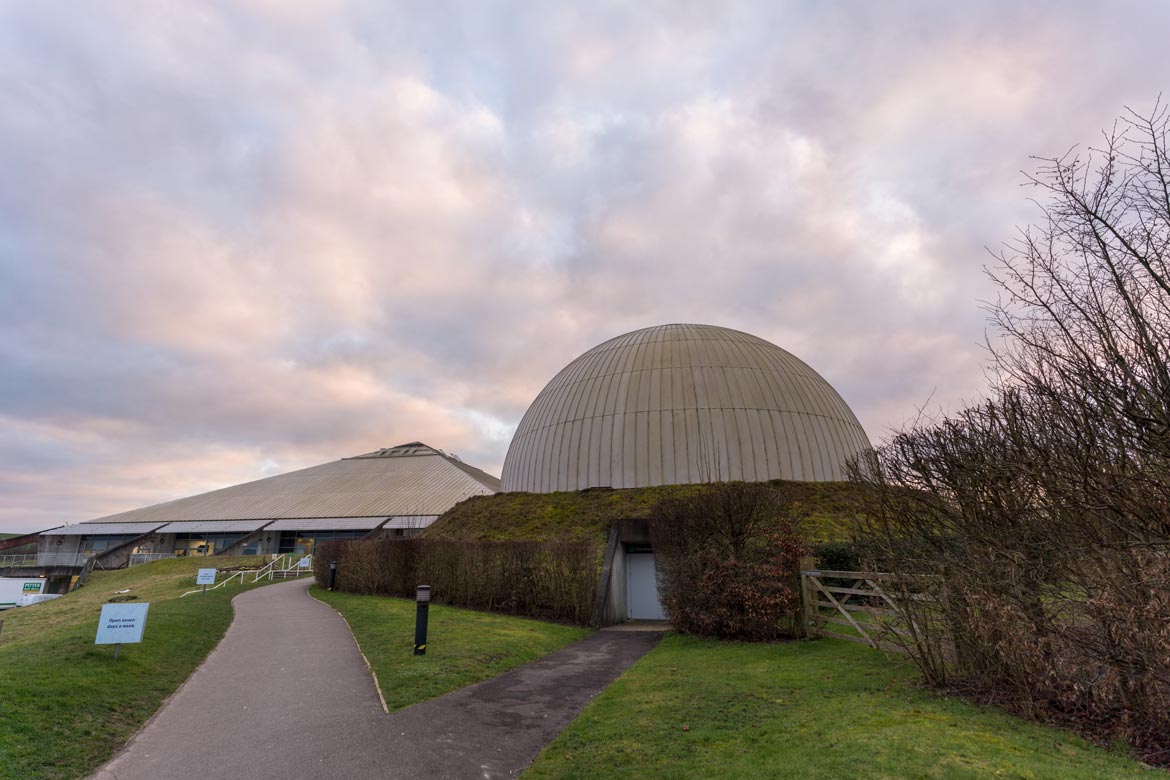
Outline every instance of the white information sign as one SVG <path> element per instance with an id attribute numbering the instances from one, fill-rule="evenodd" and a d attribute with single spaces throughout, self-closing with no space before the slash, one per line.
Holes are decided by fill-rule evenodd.
<path id="1" fill-rule="evenodd" d="M 141 642 L 146 621 L 149 603 L 115 603 L 103 605 L 95 644 L 116 644 Z"/>
<path id="2" fill-rule="evenodd" d="M 309 557 L 304 557 L 298 561 L 298 566 L 301 568 L 307 568 L 311 565 L 311 561 Z"/>
<path id="3" fill-rule="evenodd" d="M 198 570 L 196 585 L 207 585 L 214 584 L 217 571 L 215 568 L 202 568 Z"/>

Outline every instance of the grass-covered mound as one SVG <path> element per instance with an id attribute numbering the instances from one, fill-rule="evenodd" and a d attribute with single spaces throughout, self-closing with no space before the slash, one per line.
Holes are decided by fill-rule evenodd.
<path id="1" fill-rule="evenodd" d="M 577 492 L 562 492 L 542 494 L 517 492 L 473 497 L 458 504 L 443 515 L 423 533 L 429 538 L 502 541 L 507 540 L 583 540 L 604 544 L 614 521 L 626 519 L 647 519 L 654 505 L 663 498 L 687 496 L 710 489 L 710 485 L 668 485 L 652 487 L 623 489 L 595 488 Z M 850 540 L 857 528 L 861 504 L 858 488 L 849 482 L 788 482 L 777 480 L 767 483 L 786 496 L 789 506 L 799 518 L 799 528 L 809 543 Z"/>

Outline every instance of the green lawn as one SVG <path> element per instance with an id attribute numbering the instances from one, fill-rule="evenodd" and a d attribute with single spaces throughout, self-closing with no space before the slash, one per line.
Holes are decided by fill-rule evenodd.
<path id="1" fill-rule="evenodd" d="M 93 572 L 82 590 L 52 601 L 0 613 L 4 623 L 0 639 L 0 780 L 73 780 L 87 775 L 117 751 L 201 662 L 225 632 L 232 619 L 231 597 L 243 589 L 233 583 L 224 589 L 178 599 L 182 592 L 194 589 L 195 571 L 201 567 L 264 563 L 253 557 L 209 560 L 203 558 L 163 560 L 119 571 Z M 119 661 L 113 661 L 113 647 L 93 645 L 102 604 L 125 588 L 150 606 L 143 643 L 122 646 Z"/>
<path id="2" fill-rule="evenodd" d="M 698 640 L 671 634 L 600 696 L 539 757 L 523 775 L 524 780 L 654 778 L 849 780 L 978 780 L 1000 778 L 1039 780 L 1103 780 L 1120 777 L 1170 780 L 1170 774 L 1095 747 L 1069 733 L 913 687 L 914 668 L 863 646 L 835 640 L 757 645 Z"/>
<path id="3" fill-rule="evenodd" d="M 586 629 L 435 604 L 430 607 L 427 654 L 418 658 L 412 654 L 416 606 L 413 600 L 332 592 L 314 586 L 309 593 L 335 608 L 344 616 L 375 673 L 387 706 L 393 711 L 492 677 L 553 652 L 589 634 Z"/>

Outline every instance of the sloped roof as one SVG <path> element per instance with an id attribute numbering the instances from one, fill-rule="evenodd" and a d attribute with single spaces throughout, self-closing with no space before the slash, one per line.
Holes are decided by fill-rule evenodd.
<path id="1" fill-rule="evenodd" d="M 250 533 L 264 526 L 269 521 L 262 519 L 253 519 L 251 520 L 217 520 L 183 521 L 170 523 L 156 530 L 161 534 L 182 533 Z"/>
<path id="2" fill-rule="evenodd" d="M 139 535 L 149 532 L 159 526 L 158 522 L 144 524 L 124 522 L 89 521 L 91 522 L 64 526 L 42 532 L 46 536 L 113 535 Z"/>
<path id="3" fill-rule="evenodd" d="M 388 519 L 384 517 L 350 517 L 346 518 L 311 518 L 311 529 L 315 531 L 347 531 L 351 530 L 370 531 L 379 527 Z M 297 518 L 286 518 L 274 521 L 265 527 L 265 531 L 298 531 L 305 530 L 306 520 Z"/>
<path id="4" fill-rule="evenodd" d="M 286 518 L 331 518 L 406 515 L 439 515 L 466 497 L 499 492 L 499 479 L 467 465 L 443 451 L 415 442 L 363 455 L 97 519 L 89 523 L 155 523 L 202 520 L 268 520 Z"/>

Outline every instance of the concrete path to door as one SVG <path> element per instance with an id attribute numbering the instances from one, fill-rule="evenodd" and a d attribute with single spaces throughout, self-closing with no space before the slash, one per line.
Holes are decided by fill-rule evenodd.
<path id="1" fill-rule="evenodd" d="M 515 776 L 604 688 L 659 641 L 659 631 L 601 631 L 561 651 L 487 681 L 385 716 L 371 677 L 345 623 L 330 607 L 307 596 L 308 580 L 302 580 L 254 589 L 235 598 L 236 617 L 220 645 L 125 749 L 93 775 L 93 780 L 310 780 L 334 777 L 361 780 L 408 778 L 485 780 Z"/>

